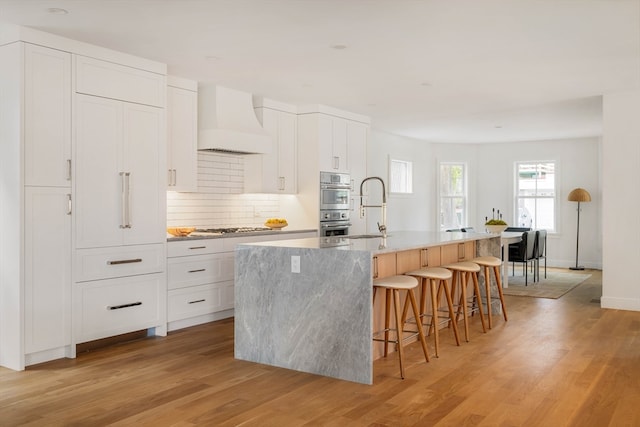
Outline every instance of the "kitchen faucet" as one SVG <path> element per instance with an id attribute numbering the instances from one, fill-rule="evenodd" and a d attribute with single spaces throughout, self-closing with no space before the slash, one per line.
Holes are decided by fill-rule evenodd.
<path id="1" fill-rule="evenodd" d="M 382 233 L 382 237 L 386 239 L 387 235 L 386 233 L 387 229 L 386 224 L 386 191 L 384 181 L 379 177 L 372 176 L 374 177 L 368 177 L 363 180 L 360 185 L 360 218 L 363 218 L 365 214 L 365 208 L 377 207 L 381 208 L 381 212 L 382 218 L 381 217 L 382 224 L 378 223 L 378 230 Z M 382 205 L 363 205 L 363 187 L 364 183 L 369 180 L 376 180 L 380 181 L 382 188 Z"/>

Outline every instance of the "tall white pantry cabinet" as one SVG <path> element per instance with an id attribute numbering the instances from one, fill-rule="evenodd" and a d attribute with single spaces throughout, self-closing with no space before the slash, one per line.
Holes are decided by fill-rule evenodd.
<path id="1" fill-rule="evenodd" d="M 165 79 L 166 69 L 164 65 L 22 27 L 2 24 L 0 30 L 0 139 L 3 154 L 0 158 L 0 365 L 20 371 L 29 365 L 59 358 L 75 356 L 75 344 L 88 340 L 145 328 L 160 334 L 166 333 L 165 218 Z M 110 159 L 89 142 L 80 138 L 84 108 L 79 101 L 90 97 L 117 106 L 122 127 L 115 130 L 103 123 L 101 138 L 110 132 L 119 134 L 108 146 L 118 146 Z M 119 223 L 114 233 L 104 233 L 109 223 L 91 204 L 108 198 L 117 207 L 116 221 L 125 218 L 129 223 Z M 129 173 L 126 183 L 115 170 L 115 187 L 125 193 L 105 189 L 97 174 L 114 167 L 115 156 L 122 172 Z M 101 232 L 77 232 L 91 229 L 88 224 Z M 158 96 L 149 102 L 149 94 L 157 92 Z M 101 131 L 94 128 L 92 138 Z"/>

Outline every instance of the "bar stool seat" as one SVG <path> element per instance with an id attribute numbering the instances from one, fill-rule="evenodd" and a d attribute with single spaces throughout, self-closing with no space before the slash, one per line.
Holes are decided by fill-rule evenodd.
<path id="1" fill-rule="evenodd" d="M 407 297 L 405 301 L 405 311 L 408 303 L 410 303 L 415 317 L 419 319 L 419 314 L 414 290 L 418 285 L 418 280 L 414 277 L 403 275 L 397 275 L 393 276 L 374 279 L 373 283 L 374 289 L 373 298 L 375 303 L 376 289 L 384 289 L 386 294 L 385 309 L 385 330 L 374 333 L 373 341 L 380 341 L 384 342 L 384 356 L 386 357 L 388 353 L 388 343 L 393 341 L 397 346 L 397 350 L 399 359 L 401 378 L 404 379 L 404 353 L 403 349 L 404 331 L 404 323 L 401 318 L 400 303 L 400 290 L 407 290 Z M 393 296 L 396 328 L 396 341 L 389 340 L 389 332 L 394 330 L 390 328 L 390 308 L 391 296 Z M 418 331 L 418 335 L 426 361 L 429 362 L 429 357 L 426 342 L 421 323 L 417 321 Z M 376 339 L 375 335 L 384 331 L 384 339 Z"/>
<path id="2" fill-rule="evenodd" d="M 420 322 L 423 323 L 426 316 L 426 303 L 427 287 L 429 284 L 431 299 L 431 309 L 432 313 L 430 322 L 428 323 L 430 334 L 433 327 L 434 333 L 435 351 L 436 357 L 439 357 L 439 327 L 440 323 L 438 314 L 439 312 L 440 298 L 443 291 L 447 302 L 449 317 L 445 322 L 450 322 L 453 328 L 456 344 L 460 345 L 458 330 L 456 325 L 451 294 L 447 281 L 452 278 L 452 271 L 445 268 L 437 267 L 429 267 L 404 273 L 407 275 L 415 277 L 419 279 L 421 283 L 420 316 Z M 405 312 L 402 316 L 406 316 Z"/>
<path id="3" fill-rule="evenodd" d="M 484 270 L 485 281 L 486 303 L 488 314 L 488 323 L 490 330 L 492 327 L 492 307 L 491 303 L 493 299 L 499 299 L 500 301 L 503 315 L 505 321 L 508 320 L 502 287 L 501 280 L 500 268 L 502 264 L 502 260 L 500 258 L 491 256 L 483 256 L 472 259 L 472 261 L 482 267 Z M 490 268 L 492 268 L 495 276 L 498 293 L 498 297 L 491 297 Z"/>
<path id="4" fill-rule="evenodd" d="M 469 339 L 469 315 L 478 312 L 480 316 L 483 332 L 486 332 L 486 326 L 482 308 L 482 304 L 481 295 L 479 290 L 478 277 L 478 273 L 481 269 L 479 265 L 475 263 L 466 261 L 444 265 L 443 267 L 453 271 L 452 289 L 452 298 L 455 298 L 456 287 L 457 283 L 461 293 L 457 307 L 456 322 L 459 318 L 460 312 L 462 311 L 465 329 L 465 338 L 468 343 Z M 473 280 L 474 295 L 468 300 L 466 290 L 468 284 L 471 279 Z"/>

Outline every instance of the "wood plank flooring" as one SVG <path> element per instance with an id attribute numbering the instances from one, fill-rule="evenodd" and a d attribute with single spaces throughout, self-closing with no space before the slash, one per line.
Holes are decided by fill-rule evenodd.
<path id="1" fill-rule="evenodd" d="M 141 425 L 164 426 L 558 426 L 640 426 L 640 312 L 604 310 L 592 301 L 601 295 L 601 272 L 591 271 L 593 277 L 558 300 L 508 296 L 509 322 L 496 317 L 493 329 L 483 335 L 477 317 L 471 323 L 471 341 L 456 348 L 452 334 L 442 331 L 441 356 L 425 363 L 418 343 L 407 346 L 406 380 L 400 380 L 395 356 L 374 363 L 374 385 L 368 386 L 241 361 L 233 359 L 233 320 L 224 320 L 175 332 L 164 338 L 153 337 L 84 353 L 74 360 L 61 360 L 34 366 L 21 373 L 0 368 L 0 426 L 118 426 Z M 433 341 L 427 340 L 433 354 Z"/>

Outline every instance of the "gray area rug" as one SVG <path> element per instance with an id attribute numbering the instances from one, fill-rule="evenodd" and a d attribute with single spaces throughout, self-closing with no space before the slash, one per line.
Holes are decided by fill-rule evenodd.
<path id="1" fill-rule="evenodd" d="M 525 287 L 525 280 L 524 276 L 509 276 L 509 288 L 503 289 L 504 295 L 522 296 L 555 299 L 559 298 L 589 278 L 591 274 L 586 273 L 548 272 L 546 280 L 542 271 L 540 281 L 533 283 L 533 274 L 529 274 L 528 285 Z"/>

